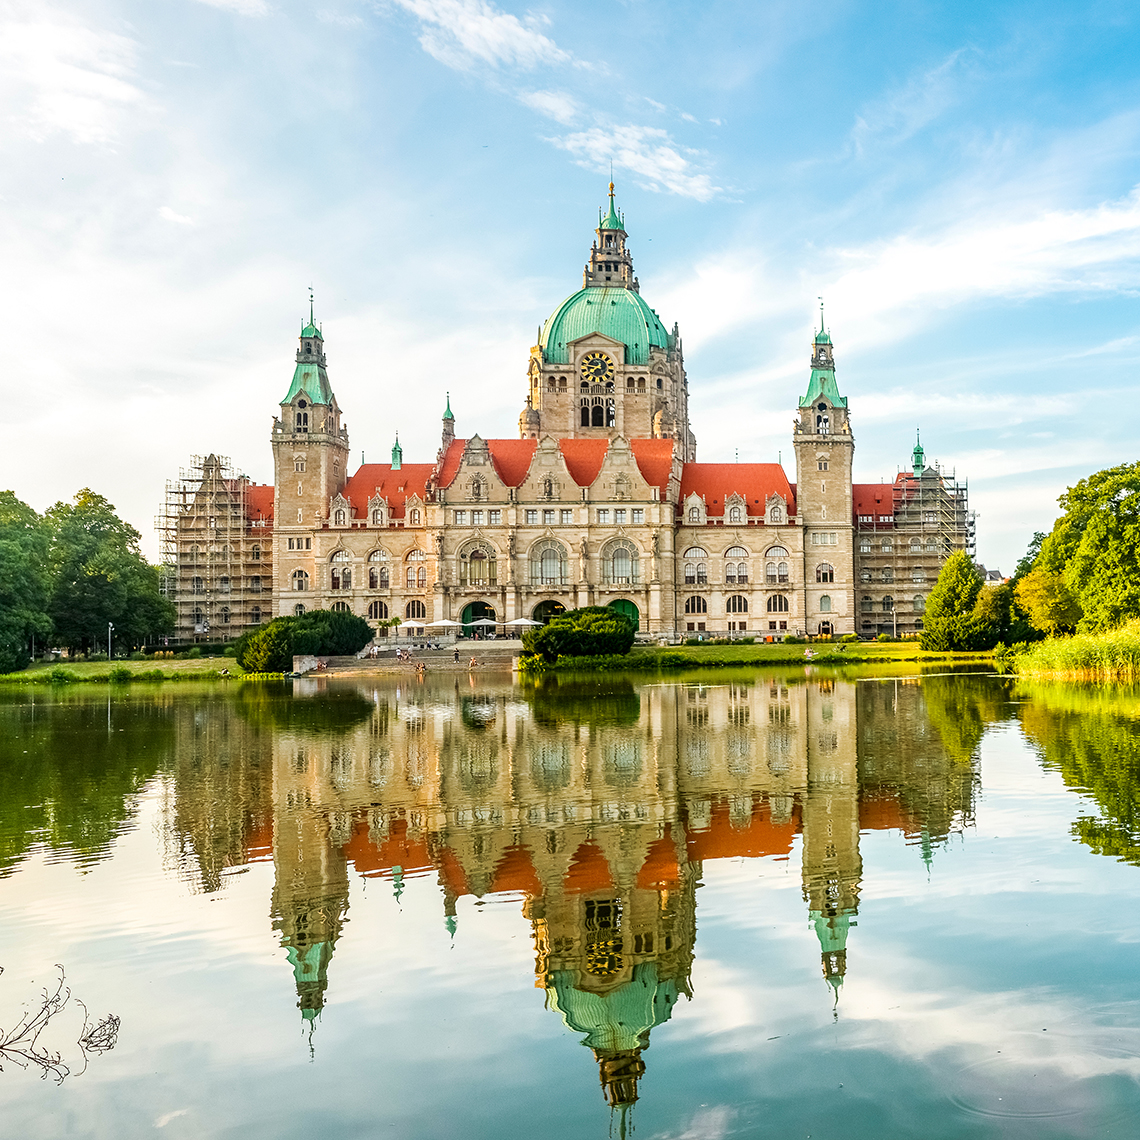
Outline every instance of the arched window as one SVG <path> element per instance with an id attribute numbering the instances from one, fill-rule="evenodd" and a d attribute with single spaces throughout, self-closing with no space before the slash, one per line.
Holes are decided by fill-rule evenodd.
<path id="1" fill-rule="evenodd" d="M 818 434 L 829 434 L 830 429 L 829 422 L 829 415 L 821 413 L 816 416 L 816 429 Z"/>
<path id="2" fill-rule="evenodd" d="M 588 404 L 583 402 L 580 409 L 580 426 L 585 427 L 590 427 L 590 409 Z M 582 387 L 587 387 L 584 383 Z"/>
<path id="3" fill-rule="evenodd" d="M 330 606 L 330 610 L 334 612 L 350 612 L 350 607 L 348 603 L 343 601 L 336 601 Z"/>
<path id="4" fill-rule="evenodd" d="M 772 595 L 767 599 L 766 608 L 768 613 L 789 613 L 789 603 L 787 597 L 783 595 Z"/>
<path id="5" fill-rule="evenodd" d="M 220 623 L 223 625 L 230 625 L 230 616 L 231 612 L 229 606 L 223 606 L 220 610 Z"/>
<path id="6" fill-rule="evenodd" d="M 231 581 L 229 576 L 224 575 L 219 578 L 218 583 L 219 592 L 224 593 L 229 593 L 231 589 Z"/>
<path id="7" fill-rule="evenodd" d="M 892 612 L 894 608 L 893 596 L 888 595 L 883 597 L 882 602 L 882 608 L 883 612 Z"/>
<path id="8" fill-rule="evenodd" d="M 873 602 L 870 596 L 863 596 L 861 599 L 861 608 L 862 612 L 871 612 L 873 609 Z"/>
<path id="9" fill-rule="evenodd" d="M 406 605 L 406 617 L 410 620 L 417 620 L 426 618 L 426 607 L 423 601 L 417 600 L 413 600 Z"/>
<path id="10" fill-rule="evenodd" d="M 786 548 L 779 546 L 772 546 L 766 553 L 765 575 L 767 583 L 788 583 L 788 563 L 781 560 L 789 557 Z"/>
<path id="11" fill-rule="evenodd" d="M 615 402 L 612 398 L 606 400 L 606 427 L 612 427 L 616 426 L 616 413 Z M 612 384 L 609 384 L 607 389 L 612 391 Z"/>
<path id="12" fill-rule="evenodd" d="M 700 523 L 700 516 L 701 512 L 699 507 L 694 506 L 689 508 L 688 513 L 688 520 L 690 524 Z"/>
<path id="13" fill-rule="evenodd" d="M 736 562 L 735 560 L 749 558 L 749 553 L 743 546 L 735 546 L 728 549 L 725 553 L 726 562 L 725 567 L 725 583 L 730 584 L 746 584 L 748 580 L 748 568 L 745 562 Z"/>
<path id="14" fill-rule="evenodd" d="M 605 409 L 600 399 L 591 409 L 591 426 L 596 427 L 601 427 L 605 426 Z"/>
<path id="15" fill-rule="evenodd" d="M 742 509 L 738 506 L 732 506 L 729 511 L 729 522 L 738 524 L 742 522 Z"/>
<path id="16" fill-rule="evenodd" d="M 784 513 L 782 507 L 778 506 L 773 506 L 769 512 L 769 521 L 774 524 L 779 524 L 784 522 Z"/>
<path id="17" fill-rule="evenodd" d="M 924 599 L 922 595 L 915 595 L 912 601 L 912 607 L 913 611 L 919 613 L 924 612 L 925 604 Z"/>
<path id="18" fill-rule="evenodd" d="M 703 597 L 699 596 L 691 596 L 685 599 L 684 612 L 687 614 L 706 614 L 708 610 L 707 600 Z"/>
<path id="19" fill-rule="evenodd" d="M 390 584 L 388 561 L 389 557 L 387 551 L 378 549 L 370 553 L 368 558 L 369 564 L 369 589 L 388 589 Z"/>
<path id="20" fill-rule="evenodd" d="M 251 553 L 252 560 L 257 561 L 261 560 L 261 550 L 260 546 L 255 544 L 252 548 Z"/>
<path id="21" fill-rule="evenodd" d="M 295 472 L 304 472 L 306 469 L 305 455 L 294 455 L 294 466 Z"/>
<path id="22" fill-rule="evenodd" d="M 334 513 L 334 525 L 339 526 L 345 525 L 346 519 L 346 513 L 344 509 L 337 509 Z"/>
<path id="23" fill-rule="evenodd" d="M 926 573 L 924 568 L 920 567 L 914 567 L 912 570 L 912 577 L 911 579 L 913 583 L 923 583 L 926 579 Z"/>
<path id="24" fill-rule="evenodd" d="M 250 619 L 253 624 L 260 624 L 262 620 L 262 612 L 260 606 L 255 605 L 251 609 Z"/>
<path id="25" fill-rule="evenodd" d="M 367 613 L 369 619 L 374 621 L 383 620 L 387 620 L 389 615 L 386 603 L 382 601 L 375 601 L 369 604 Z"/>
<path id="26" fill-rule="evenodd" d="M 639 580 L 639 555 L 637 549 L 627 540 L 619 540 L 604 547 L 602 553 L 602 575 L 604 584 L 636 584 Z"/>
<path id="27" fill-rule="evenodd" d="M 831 597 L 828 595 L 822 595 L 819 600 L 819 611 L 822 613 L 830 613 L 832 609 Z"/>
<path id="28" fill-rule="evenodd" d="M 191 581 L 191 592 L 196 595 L 200 595 L 204 593 L 203 579 L 200 577 L 194 577 Z"/>
<path id="29" fill-rule="evenodd" d="M 863 582 L 868 582 L 872 581 L 872 571 L 866 568 L 860 571 L 860 580 Z"/>
<path id="30" fill-rule="evenodd" d="M 881 577 L 883 582 L 893 582 L 894 578 L 894 572 L 893 567 L 882 567 Z"/>
<path id="31" fill-rule="evenodd" d="M 830 583 L 834 582 L 834 570 L 832 565 L 828 563 L 822 563 L 817 566 L 816 571 L 816 581 L 819 583 Z"/>
<path id="32" fill-rule="evenodd" d="M 558 543 L 548 540 L 533 546 L 530 555 L 530 576 L 532 585 L 564 585 L 568 579 L 568 563 L 565 548 Z"/>
<path id="33" fill-rule="evenodd" d="M 351 554 L 345 550 L 338 550 L 329 558 L 332 564 L 331 577 L 331 588 L 335 590 L 340 589 L 350 589 L 352 585 L 352 574 L 351 567 L 343 564 L 351 562 Z"/>
<path id="34" fill-rule="evenodd" d="M 698 546 L 692 546 L 685 551 L 683 556 L 687 559 L 707 559 L 708 555 L 705 549 Z"/>
<path id="35" fill-rule="evenodd" d="M 726 608 L 726 612 L 733 614 L 746 613 L 748 610 L 748 605 L 747 598 L 741 595 L 732 595 L 727 599 Z"/>
<path id="36" fill-rule="evenodd" d="M 417 508 L 413 508 L 409 513 L 409 525 L 416 526 L 420 525 L 420 517 L 421 511 Z"/>
<path id="37" fill-rule="evenodd" d="M 298 603 L 294 607 L 293 611 L 295 616 L 299 616 L 303 615 L 306 611 L 306 607 L 302 604 Z"/>
<path id="38" fill-rule="evenodd" d="M 292 574 L 292 587 L 294 591 L 306 591 L 309 587 L 309 577 L 308 572 L 302 569 L 297 569 Z"/>
<path id="39" fill-rule="evenodd" d="M 497 556 L 495 551 L 485 545 L 477 545 L 461 551 L 459 558 L 459 585 L 464 586 L 493 587 L 497 585 Z"/>
<path id="40" fill-rule="evenodd" d="M 383 511 L 380 509 L 374 509 L 372 512 L 372 521 L 373 525 L 383 525 Z"/>

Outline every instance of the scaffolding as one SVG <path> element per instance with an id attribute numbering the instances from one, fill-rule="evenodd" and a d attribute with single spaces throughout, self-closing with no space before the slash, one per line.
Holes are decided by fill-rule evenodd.
<path id="1" fill-rule="evenodd" d="M 251 519 L 248 477 L 233 468 L 228 458 L 211 454 L 207 457 L 193 456 L 189 467 L 181 470 L 177 479 L 167 481 L 163 512 L 155 520 L 160 542 L 163 590 L 177 611 L 175 641 L 182 643 L 228 640 L 261 623 L 269 614 L 272 593 L 271 532 L 264 530 L 265 520 Z"/>
<path id="2" fill-rule="evenodd" d="M 968 507 L 968 486 L 966 482 L 958 482 L 954 471 L 944 472 L 939 464 L 896 482 L 892 488 L 895 533 L 900 537 L 910 535 L 905 553 L 915 549 L 915 539 L 919 540 L 919 548 L 926 553 L 937 552 L 941 562 L 961 549 L 972 557 L 975 553 L 975 517 Z"/>

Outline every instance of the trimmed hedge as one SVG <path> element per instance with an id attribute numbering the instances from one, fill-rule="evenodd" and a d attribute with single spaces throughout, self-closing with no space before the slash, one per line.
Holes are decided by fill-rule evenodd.
<path id="1" fill-rule="evenodd" d="M 235 643 L 236 659 L 243 669 L 252 673 L 274 673 L 291 671 L 294 655 L 335 656 L 355 654 L 372 640 L 374 633 L 368 622 L 354 614 L 338 611 L 316 610 L 297 616 L 278 617 L 265 626 L 244 635 Z"/>
<path id="2" fill-rule="evenodd" d="M 525 650 L 552 665 L 561 658 L 625 656 L 633 646 L 637 628 L 625 616 L 612 609 L 604 607 L 585 607 L 564 613 L 541 628 L 528 630 L 522 637 Z"/>

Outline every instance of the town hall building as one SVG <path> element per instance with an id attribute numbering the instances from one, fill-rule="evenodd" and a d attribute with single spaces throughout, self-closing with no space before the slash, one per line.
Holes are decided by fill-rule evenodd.
<path id="1" fill-rule="evenodd" d="M 701 463 L 689 418 L 689 387 L 679 326 L 668 327 L 642 297 L 612 183 L 578 290 L 556 307 L 530 351 L 517 438 L 459 437 L 448 398 L 437 456 L 427 462 L 405 462 L 398 438 L 389 463 L 350 467 L 349 437 L 329 376 L 323 333 L 311 314 L 300 335 L 294 372 L 272 424 L 274 486 L 257 486 L 212 454 L 169 485 L 162 531 L 169 592 L 178 607 L 178 638 L 189 641 L 231 638 L 274 616 L 323 609 L 348 610 L 368 619 L 382 638 L 396 621 L 410 623 L 538 620 L 586 605 L 609 606 L 627 615 L 645 633 L 670 637 L 721 634 L 767 637 L 915 632 L 943 561 L 957 549 L 973 553 L 973 521 L 964 484 L 927 461 L 918 444 L 907 467 L 888 483 L 852 484 L 854 438 L 847 398 L 839 393 L 831 338 L 822 323 L 811 344 L 810 373 L 793 415 L 794 483 L 779 463 Z"/>

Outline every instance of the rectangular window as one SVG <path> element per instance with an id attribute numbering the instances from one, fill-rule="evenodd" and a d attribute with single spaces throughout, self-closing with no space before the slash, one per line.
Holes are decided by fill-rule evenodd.
<path id="1" fill-rule="evenodd" d="M 311 538 L 305 538 L 305 549 L 310 551 L 311 547 Z"/>
<path id="2" fill-rule="evenodd" d="M 786 631 L 787 627 L 787 621 L 779 621 L 779 629 Z"/>
<path id="3" fill-rule="evenodd" d="M 597 512 L 597 521 L 599 525 L 608 525 L 610 520 L 610 510 L 605 508 L 600 508 Z"/>
<path id="4" fill-rule="evenodd" d="M 812 532 L 812 545 L 816 546 L 827 545 L 837 545 L 837 536 L 836 532 Z"/>
<path id="5" fill-rule="evenodd" d="M 472 525 L 477 526 L 483 525 L 484 513 L 482 510 L 472 510 L 471 517 Z"/>
<path id="6" fill-rule="evenodd" d="M 488 521 L 490 525 L 500 525 L 502 513 L 500 509 L 494 509 L 489 511 L 488 512 Z"/>
<path id="7" fill-rule="evenodd" d="M 538 511 L 533 509 L 527 509 L 525 512 L 525 522 L 529 525 L 537 525 L 538 521 Z"/>
<path id="8" fill-rule="evenodd" d="M 874 523 L 874 516 L 870 515 L 858 515 L 858 521 L 862 523 Z"/>
<path id="9" fill-rule="evenodd" d="M 777 625 L 776 621 L 769 621 L 768 626 L 769 630 L 777 630 Z"/>
<path id="10" fill-rule="evenodd" d="M 543 521 L 544 525 L 554 525 L 556 516 L 555 510 L 551 509 L 547 509 L 543 511 Z"/>
<path id="11" fill-rule="evenodd" d="M 691 622 L 687 622 L 687 631 L 695 631 L 695 623 Z"/>
<path id="12" fill-rule="evenodd" d="M 295 550 L 294 542 L 296 541 L 292 538 L 288 538 L 288 550 Z"/>
<path id="13" fill-rule="evenodd" d="M 560 511 L 561 517 L 561 525 L 571 525 L 573 521 L 573 511 L 570 509 L 564 509 Z"/>
<path id="14" fill-rule="evenodd" d="M 872 547 L 870 541 L 861 541 L 859 548 L 860 553 L 868 554 L 872 552 Z"/>
<path id="15" fill-rule="evenodd" d="M 467 510 L 457 510 L 454 512 L 455 518 L 455 524 L 461 526 L 467 525 Z"/>
<path id="16" fill-rule="evenodd" d="M 614 510 L 614 520 L 616 525 L 624 525 L 626 521 L 626 516 L 627 514 L 626 509 L 619 508 Z"/>
<path id="17" fill-rule="evenodd" d="M 631 512 L 633 524 L 644 524 L 644 509 L 640 508 L 634 508 Z"/>
<path id="18" fill-rule="evenodd" d="M 889 523 L 893 522 L 893 516 L 887 515 L 881 515 L 877 518 L 880 523 Z"/>

